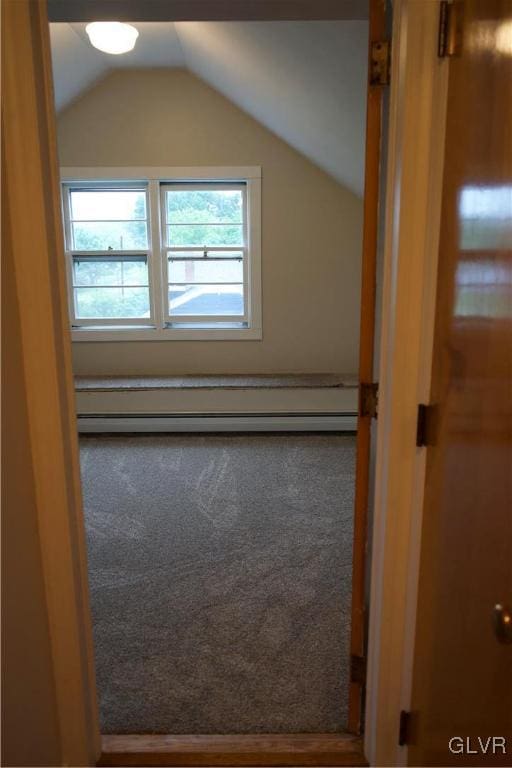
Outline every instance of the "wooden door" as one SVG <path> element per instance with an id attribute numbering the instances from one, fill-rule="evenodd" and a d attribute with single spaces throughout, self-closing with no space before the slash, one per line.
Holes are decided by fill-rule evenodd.
<path id="1" fill-rule="evenodd" d="M 501 641 L 493 627 L 493 609 L 498 604 L 512 606 L 512 202 L 512 0 L 464 0 L 453 9 L 460 34 L 456 55 L 450 60 L 446 140 L 432 375 L 431 400 L 436 407 L 428 452 L 420 568 L 409 755 L 410 765 L 512 765 L 512 644 Z M 503 754 L 503 739 L 507 739 L 507 754 Z"/>
<path id="2" fill-rule="evenodd" d="M 356 448 L 356 474 L 352 579 L 351 636 L 351 671 L 349 695 L 348 731 L 358 734 L 362 731 L 364 685 L 366 662 L 366 655 L 367 551 L 370 488 L 372 484 L 372 444 L 375 436 L 372 430 L 372 414 L 366 407 L 367 394 L 371 396 L 375 367 L 375 356 L 378 243 L 379 224 L 382 220 L 379 210 L 379 202 L 381 198 L 382 138 L 384 93 L 386 86 L 372 71 L 372 52 L 374 45 L 379 45 L 386 39 L 387 15 L 390 7 L 385 0 L 370 0 L 369 11 L 369 50 L 365 161 L 364 213 L 363 228 L 361 294 L 359 363 L 359 380 L 360 384 L 358 425 Z M 382 80 L 386 81 L 385 70 Z"/>

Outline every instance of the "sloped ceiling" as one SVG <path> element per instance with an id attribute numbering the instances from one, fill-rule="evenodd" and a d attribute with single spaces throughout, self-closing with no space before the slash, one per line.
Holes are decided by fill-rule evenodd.
<path id="1" fill-rule="evenodd" d="M 133 24 L 140 30 L 134 51 L 118 56 L 103 54 L 90 46 L 85 31 L 85 23 L 54 23 L 50 25 L 57 110 L 64 109 L 110 70 L 116 68 L 163 67 L 184 67 L 216 89 L 340 182 L 361 196 L 363 187 L 367 48 L 368 23 L 363 20 L 335 20 L 331 21 L 241 22 L 142 22 Z"/>

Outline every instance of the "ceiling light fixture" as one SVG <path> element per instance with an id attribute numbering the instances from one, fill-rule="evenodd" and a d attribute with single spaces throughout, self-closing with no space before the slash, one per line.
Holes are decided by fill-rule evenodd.
<path id="1" fill-rule="evenodd" d="M 139 33 L 137 29 L 129 24 L 118 22 L 94 22 L 88 24 L 85 29 L 92 45 L 96 48 L 103 52 L 116 55 L 128 52 L 134 48 Z"/>

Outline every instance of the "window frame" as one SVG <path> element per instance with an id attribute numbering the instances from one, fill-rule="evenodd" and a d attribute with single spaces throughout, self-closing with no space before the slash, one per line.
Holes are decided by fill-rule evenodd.
<path id="1" fill-rule="evenodd" d="M 261 305 L 261 168 L 257 166 L 240 167 L 203 167 L 61 168 L 61 174 L 66 263 L 71 324 L 72 341 L 204 340 L 262 340 Z M 243 187 L 245 209 L 244 226 L 244 317 L 214 316 L 189 319 L 185 316 L 177 318 L 169 316 L 168 299 L 168 246 L 166 240 L 165 187 L 187 183 L 200 186 Z M 146 196 L 148 231 L 148 251 L 121 251 L 114 254 L 147 256 L 150 318 L 100 320 L 76 319 L 74 308 L 73 261 L 77 253 L 69 248 L 71 241 L 69 189 L 103 186 L 107 188 L 147 188 Z M 84 252 L 90 256 L 99 256 L 101 252 Z"/>
<path id="2" fill-rule="evenodd" d="M 152 289 L 151 270 L 150 264 L 153 254 L 152 243 L 148 184 L 137 180 L 115 181 L 102 181 L 100 186 L 99 182 L 81 181 L 62 183 L 62 194 L 63 216 L 65 236 L 64 241 L 68 287 L 68 299 L 72 330 L 83 328 L 98 329 L 120 326 L 129 327 L 154 326 L 155 320 L 154 294 Z M 100 189 L 105 191 L 124 190 L 135 190 L 144 192 L 146 200 L 146 228 L 148 245 L 147 249 L 111 250 L 85 251 L 74 248 L 72 229 L 71 204 L 71 192 L 76 191 Z M 150 314 L 149 318 L 140 317 L 136 318 L 78 318 L 75 313 L 75 292 L 77 288 L 74 283 L 74 263 L 80 257 L 85 261 L 104 257 L 113 261 L 120 261 L 124 258 L 139 257 L 146 259 L 148 275 L 148 293 Z"/>
<path id="3" fill-rule="evenodd" d="M 164 253 L 162 261 L 164 282 L 164 292 L 171 284 L 169 273 L 169 259 L 172 252 L 184 253 L 188 251 L 194 254 L 203 249 L 199 246 L 170 246 L 167 241 L 167 230 L 169 223 L 167 216 L 166 193 L 171 190 L 178 190 L 186 188 L 199 191 L 208 189 L 215 190 L 238 190 L 242 192 L 243 219 L 242 224 L 243 242 L 241 246 L 212 246 L 207 250 L 213 252 L 219 251 L 224 252 L 232 251 L 242 253 L 243 275 L 242 279 L 244 300 L 244 311 L 242 315 L 231 316 L 227 315 L 204 316 L 192 315 L 172 316 L 169 310 L 169 303 L 167 299 L 164 305 L 167 311 L 164 318 L 168 327 L 173 328 L 203 324 L 237 324 L 241 326 L 247 326 L 249 322 L 250 289 L 248 280 L 249 272 L 248 219 L 247 187 L 246 182 L 233 181 L 227 182 L 177 182 L 160 183 L 162 222 L 162 249 Z"/>

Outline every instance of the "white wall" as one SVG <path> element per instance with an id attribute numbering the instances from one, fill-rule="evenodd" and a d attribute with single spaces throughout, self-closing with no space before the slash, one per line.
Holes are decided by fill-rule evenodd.
<path id="1" fill-rule="evenodd" d="M 334 21 L 319 20 L 295 22 L 179 22 L 175 24 L 187 68 L 218 90 L 261 123 L 357 194 L 363 195 L 365 135 L 368 29 L 367 21 Z"/>
<path id="2" fill-rule="evenodd" d="M 81 374 L 145 374 L 316 372 L 351 372 L 357 371 L 362 210 L 361 200 L 203 82 L 181 69 L 114 71 L 58 117 L 60 161 L 62 166 L 121 166 L 262 165 L 262 203 L 263 341 L 74 343 L 75 372 Z"/>
<path id="3" fill-rule="evenodd" d="M 109 70 L 166 67 L 183 67 L 204 81 L 358 195 L 363 194 L 368 32 L 368 22 L 364 20 L 334 20 L 282 21 L 229 21 L 135 22 L 139 35 L 134 49 L 118 57 L 106 54 L 91 46 L 85 30 L 86 22 L 70 24 L 62 23 L 50 24 L 56 105 L 59 111 L 66 107 Z M 342 3 L 346 11 L 347 0 Z"/>

